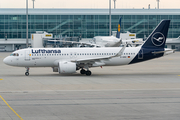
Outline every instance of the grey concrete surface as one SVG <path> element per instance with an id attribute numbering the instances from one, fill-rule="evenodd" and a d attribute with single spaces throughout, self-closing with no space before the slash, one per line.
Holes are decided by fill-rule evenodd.
<path id="1" fill-rule="evenodd" d="M 96 68 L 91 68 L 92 76 L 85 76 L 78 73 L 70 75 L 60 75 L 57 73 L 53 73 L 51 68 L 30 68 L 30 76 L 24 76 L 25 68 L 13 67 L 5 65 L 2 61 L 4 57 L 11 53 L 0 52 L 0 94 L 13 110 L 25 120 L 33 120 L 31 119 L 40 120 L 90 120 L 94 119 L 99 120 L 132 120 L 136 119 L 145 120 L 179 120 L 180 116 L 180 52 L 171 55 L 145 62 L 131 65 L 124 66 Z M 0 98 L 0 120 L 19 120 L 20 118 L 6 105 L 4 101 Z"/>

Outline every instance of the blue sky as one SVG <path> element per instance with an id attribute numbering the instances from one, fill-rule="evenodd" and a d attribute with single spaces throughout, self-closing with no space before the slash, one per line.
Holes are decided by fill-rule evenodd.
<path id="1" fill-rule="evenodd" d="M 109 0 L 35 0 L 35 8 L 108 8 L 109 6 Z M 156 0 L 116 0 L 116 8 L 125 8 L 123 9 L 130 8 L 136 8 L 140 9 L 145 8 L 145 9 L 149 7 L 148 6 L 150 3 L 152 9 L 156 8 L 157 4 Z M 25 8 L 26 6 L 26 0 L 0 0 L 0 8 Z M 180 0 L 160 0 L 160 8 L 164 9 L 168 8 L 169 9 L 180 9 Z M 29 2 L 29 8 L 32 8 L 32 0 L 28 0 Z M 113 0 L 111 0 L 112 2 L 112 6 L 113 8 L 114 4 Z"/>

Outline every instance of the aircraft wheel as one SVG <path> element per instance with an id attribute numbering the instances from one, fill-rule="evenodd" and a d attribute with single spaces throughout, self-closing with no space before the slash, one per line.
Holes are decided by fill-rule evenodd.
<path id="1" fill-rule="evenodd" d="M 91 75 L 91 71 L 87 70 L 89 71 L 86 71 L 86 75 L 89 76 Z"/>
<path id="2" fill-rule="evenodd" d="M 83 69 L 81 69 L 80 73 L 82 74 L 86 74 L 86 71 Z"/>
<path id="3" fill-rule="evenodd" d="M 26 72 L 25 75 L 28 76 L 29 76 L 29 72 Z"/>

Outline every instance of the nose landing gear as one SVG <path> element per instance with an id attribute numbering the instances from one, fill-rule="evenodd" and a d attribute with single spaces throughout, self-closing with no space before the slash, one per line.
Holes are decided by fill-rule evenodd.
<path id="1" fill-rule="evenodd" d="M 28 76 L 29 76 L 29 67 L 26 67 L 26 70 L 25 75 Z"/>

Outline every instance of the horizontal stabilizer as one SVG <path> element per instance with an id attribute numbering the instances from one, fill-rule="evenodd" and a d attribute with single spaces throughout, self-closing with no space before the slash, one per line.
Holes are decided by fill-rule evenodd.
<path id="1" fill-rule="evenodd" d="M 169 50 L 162 51 L 154 52 L 151 53 L 155 54 L 159 54 L 164 53 L 173 52 L 174 53 L 176 49 L 173 49 Z"/>

